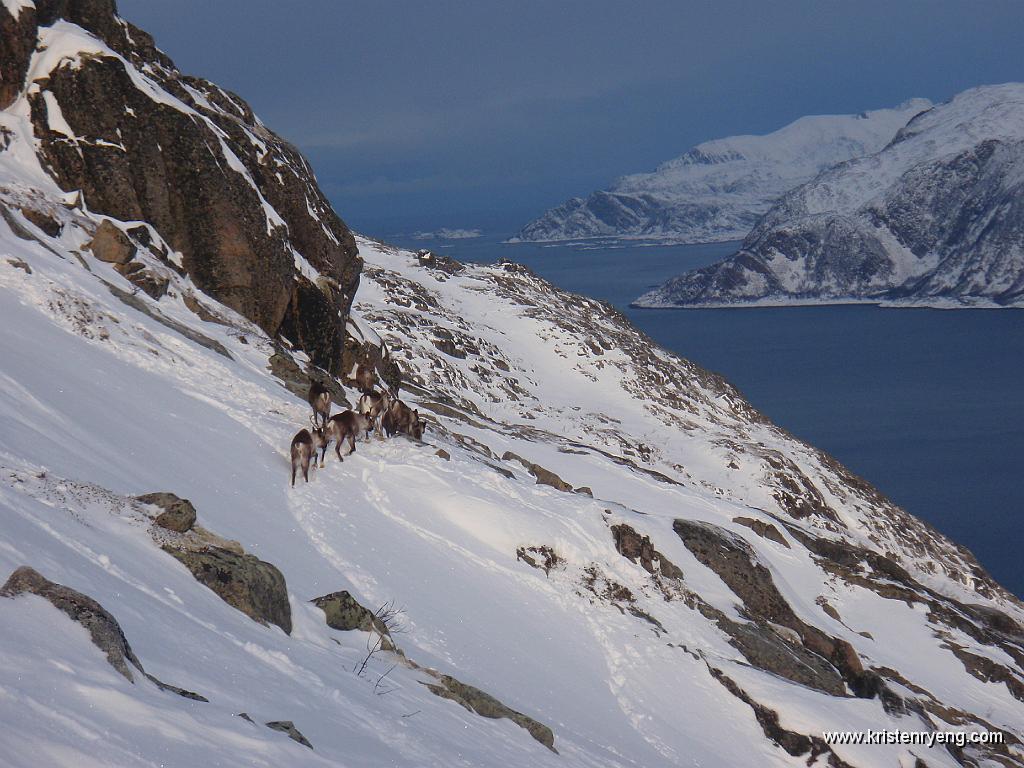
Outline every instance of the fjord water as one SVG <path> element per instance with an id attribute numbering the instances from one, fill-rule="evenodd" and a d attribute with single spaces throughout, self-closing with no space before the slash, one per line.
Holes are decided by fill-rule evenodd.
<path id="1" fill-rule="evenodd" d="M 505 244 L 498 237 L 446 242 L 396 240 L 406 247 L 428 248 L 464 261 L 494 262 L 504 257 L 522 263 L 562 288 L 611 302 L 659 344 L 728 378 L 761 412 L 802 439 L 827 451 L 905 508 L 972 550 L 994 577 L 1017 594 L 1024 595 L 1022 480 L 1024 473 L 1024 311 L 896 309 L 864 305 L 688 310 L 645 310 L 629 308 L 629 301 L 669 277 L 733 253 L 737 244 L 612 247 L 583 243 L 573 245 Z"/>

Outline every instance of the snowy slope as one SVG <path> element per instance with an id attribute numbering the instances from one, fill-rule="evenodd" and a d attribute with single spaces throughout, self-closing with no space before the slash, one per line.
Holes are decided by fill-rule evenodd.
<path id="1" fill-rule="evenodd" d="M 879 151 L 912 117 L 932 106 L 926 99 L 912 99 L 895 108 L 870 111 L 857 115 L 806 116 L 764 136 L 737 136 L 705 142 L 648 173 L 628 175 L 616 181 L 608 190 L 595 192 L 586 198 L 574 198 L 544 214 L 521 230 L 518 240 L 547 241 L 594 237 L 657 239 L 683 243 L 722 241 L 743 238 L 757 220 L 780 196 L 834 164 Z"/>
<path id="2" fill-rule="evenodd" d="M 333 455 L 308 484 L 288 485 L 288 442 L 309 417 L 304 393 L 311 376 L 325 378 L 352 404 L 358 393 L 309 364 L 309 354 L 201 291 L 158 224 L 95 213 L 81 193 L 56 183 L 44 158 L 70 116 L 47 109 L 45 141 L 22 93 L 0 116 L 0 584 L 24 565 L 51 581 L 47 598 L 9 588 L 0 600 L 0 765 L 9 766 L 589 766 L 878 765 L 1024 765 L 1024 609 L 961 549 L 891 503 L 828 457 L 769 424 L 725 381 L 655 346 L 607 305 L 559 291 L 517 265 L 467 266 L 359 238 L 362 279 L 348 318 L 346 344 L 401 369 L 404 398 L 430 420 L 425 442 L 370 439 L 340 463 Z M 963 749 L 906 745 L 825 745 L 822 730 L 997 730 L 1005 743 Z M 401 609 L 390 636 L 399 649 L 368 653 L 380 639 L 365 628 L 335 629 L 312 600 L 342 590 L 370 610 L 390 604 Z M 276 620 L 239 602 L 244 567 L 216 571 L 207 588 L 184 555 L 227 557 L 282 578 L 269 596 Z M 168 532 L 138 494 L 168 491 L 193 502 L 199 521 L 188 533 Z M 96 39 L 58 21 L 45 51 L 70 67 Z M 218 143 L 219 174 L 245 183 L 246 163 Z M 315 259 L 292 265 L 317 287 L 333 265 Z M 172 98 L 138 69 L 130 68 L 142 99 Z M 250 223 L 261 233 L 298 227 L 273 225 L 274 203 Z M 119 250 L 98 244 L 124 237 L 135 253 L 123 264 Z M 264 724 L 291 722 L 309 747 Z M 110 648 L 139 661 L 123 675 Z M 4 9 L 22 14 L 48 6 L 4 2 Z"/>
<path id="3" fill-rule="evenodd" d="M 0 573 L 24 564 L 95 599 L 115 615 L 148 673 L 210 699 L 197 703 L 118 676 L 79 628 L 38 597 L 0 600 L 4 624 L 0 745 L 10 764 L 107 765 L 493 765 L 517 762 L 558 765 L 801 765 L 767 736 L 750 708 L 711 673 L 724 674 L 752 699 L 778 713 L 782 729 L 812 736 L 825 729 L 953 727 L 939 719 L 973 718 L 1019 735 L 1024 708 L 1004 682 L 978 680 L 945 645 L 952 642 L 1019 674 L 1014 641 L 997 638 L 964 606 L 985 605 L 1021 620 L 1024 610 L 978 571 L 971 558 L 873 494 L 817 453 L 766 424 L 723 382 L 652 346 L 604 306 L 569 296 L 512 267 L 471 267 L 455 274 L 421 267 L 415 255 L 360 241 L 368 267 L 355 307 L 410 372 L 420 412 L 434 411 L 427 447 L 402 439 L 369 442 L 341 464 L 332 458 L 307 487 L 287 488 L 286 444 L 308 409 L 266 371 L 274 346 L 255 326 L 204 298 L 220 322 L 201 321 L 182 301 L 192 287 L 180 276 L 160 301 L 135 294 L 147 311 L 224 348 L 194 342 L 111 293 L 132 286 L 108 265 L 75 253 L 92 221 L 65 208 L 61 236 L 49 239 L 14 212 L 26 241 L 0 223 L 1 508 Z M 884 709 L 880 699 L 830 695 L 751 666 L 710 616 L 714 610 L 738 623 L 753 612 L 672 533 L 677 518 L 712 522 L 748 543 L 800 619 L 850 643 L 865 662 L 915 686 L 890 685 L 909 701 L 928 702 L 930 714 Z M 281 568 L 287 580 L 294 630 L 259 625 L 222 602 L 154 543 L 149 516 L 130 495 L 168 489 L 195 502 L 200 524 Z M 365 654 L 366 634 L 330 631 L 310 598 L 344 588 L 370 606 L 394 599 L 407 610 L 398 643 L 410 658 L 474 685 L 554 729 L 557 757 L 508 720 L 486 720 L 428 692 L 426 673 L 399 665 L 374 689 L 397 658 L 378 655 L 362 678 L 352 671 Z M 740 515 L 886 552 L 912 572 L 923 602 L 886 599 L 868 571 L 857 580 L 825 571 L 790 532 L 785 548 L 732 521 Z M 656 578 L 617 552 L 610 526 L 625 523 L 644 535 L 685 574 L 679 582 Z M 873 746 L 834 748 L 851 765 L 892 765 L 922 754 L 930 765 L 958 764 L 942 749 Z M 536 484 L 508 449 L 593 492 L 593 497 Z M 563 561 L 547 575 L 516 557 L 518 547 L 550 545 Z M 777 493 L 805 476 L 826 505 L 802 517 L 800 500 Z M 234 715 L 244 711 L 256 721 L 293 720 L 314 751 Z M 943 622 L 940 602 L 964 616 L 956 627 Z M 453 334 L 455 357 L 434 345 L 445 332 Z M 816 598 L 826 598 L 842 621 L 824 613 Z M 652 375 L 668 388 L 642 393 Z"/>
<path id="4" fill-rule="evenodd" d="M 1021 203 L 1024 178 L 1024 84 L 1007 84 L 970 89 L 914 118 L 883 151 L 833 167 L 780 199 L 752 230 L 737 254 L 713 265 L 675 278 L 636 301 L 639 306 L 711 305 L 754 302 L 771 304 L 831 301 L 867 301 L 936 306 L 1020 306 L 1024 300 L 1024 210 Z"/>

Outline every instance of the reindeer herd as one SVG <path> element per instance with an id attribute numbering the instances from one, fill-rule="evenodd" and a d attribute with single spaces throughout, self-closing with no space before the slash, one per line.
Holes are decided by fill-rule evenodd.
<path id="1" fill-rule="evenodd" d="M 303 428 L 293 437 L 290 448 L 291 468 L 291 486 L 295 485 L 296 472 L 300 469 L 307 484 L 311 460 L 316 467 L 319 452 L 319 467 L 323 468 L 328 447 L 333 442 L 339 461 L 343 461 L 341 447 L 346 440 L 349 445 L 349 454 L 354 453 L 359 438 L 369 441 L 369 432 L 376 431 L 380 439 L 404 433 L 420 441 L 427 424 L 419 417 L 418 410 L 411 408 L 400 400 L 395 393 L 386 389 L 377 389 L 377 377 L 372 367 L 360 364 L 356 369 L 355 382 L 361 394 L 355 411 L 349 409 L 331 416 L 332 398 L 330 391 L 318 382 L 313 382 L 309 389 L 308 400 L 313 412 L 310 418 L 311 428 Z"/>

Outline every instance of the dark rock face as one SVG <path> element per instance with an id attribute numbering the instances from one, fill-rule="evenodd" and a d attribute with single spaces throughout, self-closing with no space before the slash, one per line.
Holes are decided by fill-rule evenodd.
<path id="1" fill-rule="evenodd" d="M 672 526 L 686 546 L 700 562 L 715 572 L 742 601 L 744 613 L 753 621 L 750 625 L 737 624 L 708 606 L 703 610 L 730 636 L 732 643 L 753 664 L 795 681 L 837 695 L 845 694 L 844 682 L 855 696 L 866 698 L 880 697 L 885 708 L 897 711 L 903 709 L 903 702 L 885 684 L 875 671 L 865 670 L 854 648 L 845 640 L 833 637 L 800 619 L 775 585 L 771 573 L 757 558 L 753 550 L 745 541 L 723 529 L 709 523 L 677 519 Z"/>
<path id="2" fill-rule="evenodd" d="M 88 209 L 125 221 L 148 220 L 181 258 L 183 268 L 203 291 L 249 318 L 273 337 L 287 331 L 319 367 L 339 372 L 345 317 L 357 286 L 361 264 L 353 236 L 320 192 L 309 165 L 294 148 L 264 126 L 241 99 L 204 80 L 183 76 L 145 33 L 117 18 L 113 2 L 101 0 L 55 0 L 37 3 L 37 12 L 23 11 L 16 21 L 0 8 L 0 25 L 4 32 L 0 61 L 5 76 L 19 80 L 0 83 L 0 102 L 19 89 L 29 58 L 45 28 L 63 18 L 87 29 L 128 62 L 109 56 L 83 56 L 75 67 L 62 64 L 34 84 L 28 96 L 41 159 L 62 189 L 81 189 Z M 52 95 L 75 138 L 51 130 L 45 93 Z M 300 280 L 297 253 L 325 277 L 324 287 Z M 142 77 L 153 83 L 152 93 L 136 86 Z"/>
<path id="3" fill-rule="evenodd" d="M 141 663 L 133 651 L 116 619 L 95 600 L 73 589 L 50 581 L 29 566 L 22 566 L 14 571 L 0 590 L 0 597 L 13 598 L 23 594 L 34 594 L 44 598 L 88 631 L 93 644 L 103 652 L 111 666 L 129 681 L 135 683 L 130 665 L 161 689 L 195 701 L 207 702 L 208 700 L 198 694 L 162 682 L 145 671 Z"/>
<path id="4" fill-rule="evenodd" d="M 0 110 L 8 107 L 17 97 L 22 87 L 28 68 L 32 52 L 35 47 L 36 9 L 31 7 L 22 8 L 17 17 L 12 16 L 5 4 L 0 4 Z"/>
<path id="5" fill-rule="evenodd" d="M 140 503 L 155 505 L 165 510 L 155 518 L 154 522 L 163 528 L 180 533 L 184 533 L 191 530 L 196 521 L 196 510 L 190 501 L 168 492 L 158 492 L 135 497 Z"/>
<path id="6" fill-rule="evenodd" d="M 507 718 L 529 732 L 532 737 L 553 752 L 557 752 L 554 747 L 554 734 L 549 727 L 519 712 L 513 710 L 485 692 L 462 682 L 448 675 L 427 671 L 438 680 L 438 684 L 426 684 L 429 690 L 436 695 L 456 702 L 468 710 L 481 716 L 494 719 Z"/>
<path id="7" fill-rule="evenodd" d="M 711 524 L 688 520 L 676 519 L 673 528 L 682 541 L 700 562 L 712 569 L 741 600 L 749 613 L 771 622 L 787 626 L 793 625 L 797 620 L 791 608 L 776 587 L 768 569 L 758 561 L 754 552 L 746 542 Z"/>
<path id="8" fill-rule="evenodd" d="M 221 548 L 213 547 L 200 551 L 183 551 L 166 545 L 163 550 L 185 565 L 197 580 L 209 588 L 226 602 L 260 623 L 277 625 L 289 635 L 292 628 L 290 609 L 285 579 L 276 567 L 249 554 L 240 554 Z"/>
<path id="9" fill-rule="evenodd" d="M 296 727 L 292 721 L 272 721 L 264 724 L 269 728 L 286 734 L 290 738 L 308 748 L 313 749 L 312 745 Z M 247 719 L 251 719 L 246 716 Z"/>

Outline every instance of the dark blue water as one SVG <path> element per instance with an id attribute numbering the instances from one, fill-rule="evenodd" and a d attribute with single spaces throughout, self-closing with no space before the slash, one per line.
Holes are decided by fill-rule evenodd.
<path id="1" fill-rule="evenodd" d="M 899 504 L 972 550 L 993 576 L 1017 594 L 1024 595 L 1022 480 L 1024 473 L 1024 311 L 895 309 L 861 306 L 707 310 L 640 310 L 627 307 L 631 300 L 668 277 L 733 252 L 735 244 L 583 250 L 579 248 L 500 244 L 494 237 L 448 243 L 404 243 L 411 247 L 429 247 L 460 260 L 491 262 L 503 257 L 521 262 L 563 288 L 610 301 L 661 345 L 727 377 L 763 413 L 801 438 L 829 452 Z"/>

